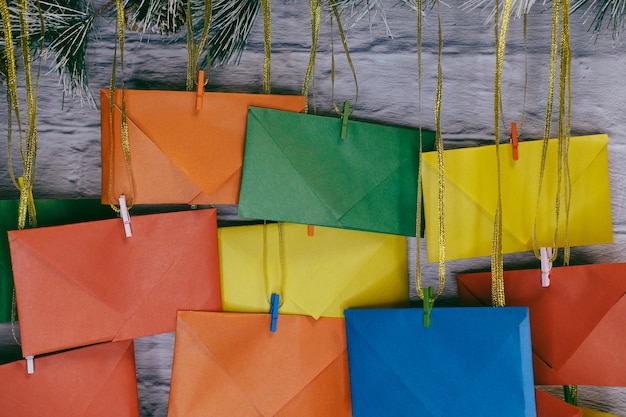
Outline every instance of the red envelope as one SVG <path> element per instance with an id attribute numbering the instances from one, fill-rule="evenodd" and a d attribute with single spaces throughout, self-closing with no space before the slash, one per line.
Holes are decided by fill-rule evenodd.
<path id="1" fill-rule="evenodd" d="M 0 412 L 1 416 L 21 417 L 139 417 L 139 411 L 133 345 L 133 341 L 123 341 L 96 345 L 37 358 L 34 363 L 35 369 L 34 374 L 28 374 L 25 360 L 0 365 Z"/>
<path id="2" fill-rule="evenodd" d="M 582 410 L 545 392 L 535 388 L 535 394 L 537 413 L 537 417 L 582 417 Z"/>
<path id="3" fill-rule="evenodd" d="M 550 287 L 542 287 L 540 270 L 504 271 L 506 306 L 529 306 L 530 315 L 535 383 L 541 385 L 569 385 L 626 386 L 626 327 L 623 322 L 626 315 L 626 263 L 553 267 L 550 274 Z M 459 297 L 463 305 L 491 305 L 491 276 L 490 272 L 457 275 Z"/>
<path id="4" fill-rule="evenodd" d="M 221 310 L 221 298 L 215 209 L 208 209 L 131 217 L 132 237 L 125 237 L 122 220 L 115 219 L 8 232 L 14 274 L 23 356 L 29 356 L 107 341 L 115 341 L 175 331 L 177 310 L 190 309 Z"/>
<path id="5" fill-rule="evenodd" d="M 293 315 L 279 315 L 275 334 L 270 331 L 270 314 L 239 313 L 179 312 L 175 343 L 168 417 L 191 416 L 258 417 L 350 417 L 351 409 L 345 328 L 345 321 L 341 318 L 321 318 L 317 320 L 310 317 Z"/>

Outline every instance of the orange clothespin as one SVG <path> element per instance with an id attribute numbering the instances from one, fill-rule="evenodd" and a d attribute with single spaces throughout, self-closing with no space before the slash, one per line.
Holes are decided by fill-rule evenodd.
<path id="1" fill-rule="evenodd" d="M 196 103 L 196 110 L 201 110 L 203 105 L 204 82 L 204 70 L 200 70 L 198 74 L 197 90 Z"/>
<path id="2" fill-rule="evenodd" d="M 512 152 L 513 160 L 517 161 L 519 159 L 518 148 L 518 138 L 517 134 L 516 123 L 512 121 L 511 126 L 511 134 Z"/>
<path id="3" fill-rule="evenodd" d="M 307 233 L 309 237 L 314 236 L 314 226 L 312 225 L 308 225 L 307 229 Z"/>

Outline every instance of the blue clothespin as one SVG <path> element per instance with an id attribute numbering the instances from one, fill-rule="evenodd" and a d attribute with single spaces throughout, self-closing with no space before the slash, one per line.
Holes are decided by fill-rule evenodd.
<path id="1" fill-rule="evenodd" d="M 343 107 L 342 120 L 341 135 L 341 139 L 345 139 L 347 135 L 347 131 L 349 114 L 350 101 L 345 101 Z"/>
<path id="2" fill-rule="evenodd" d="M 430 324 L 430 316 L 432 308 L 434 304 L 434 289 L 432 286 L 424 289 L 423 312 L 424 310 L 423 323 L 425 328 L 429 328 Z"/>
<path id="3" fill-rule="evenodd" d="M 276 332 L 276 328 L 278 316 L 278 313 L 280 297 L 278 294 L 272 292 L 271 297 L 271 305 L 270 310 L 271 318 L 270 331 L 272 332 Z"/>

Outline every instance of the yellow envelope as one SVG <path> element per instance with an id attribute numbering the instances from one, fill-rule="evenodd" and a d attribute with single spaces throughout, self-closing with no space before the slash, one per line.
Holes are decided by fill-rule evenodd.
<path id="1" fill-rule="evenodd" d="M 305 315 L 315 317 L 342 317 L 345 308 L 408 306 L 408 269 L 406 237 L 402 236 L 315 226 L 311 237 L 306 225 L 283 223 L 284 277 L 281 277 L 281 260 L 279 254 L 279 239 L 278 224 L 224 227 L 218 228 L 223 310 L 238 312 L 270 312 L 269 293 L 280 293 L 283 298 L 279 313 Z M 267 266 L 267 281 L 264 275 L 264 262 Z M 264 250 L 264 228 L 267 244 Z"/>
<path id="2" fill-rule="evenodd" d="M 581 407 L 582 411 L 582 416 L 585 417 L 618 417 L 617 415 L 598 411 L 587 408 Z"/>
<path id="3" fill-rule="evenodd" d="M 445 198 L 444 202 L 446 259 L 450 260 L 489 255 L 491 251 L 497 195 L 497 178 L 495 145 L 479 147 L 448 150 L 444 151 L 445 165 Z M 539 209 L 537 214 L 538 193 L 543 141 L 527 141 L 519 143 L 519 160 L 513 160 L 511 143 L 500 145 L 500 154 L 503 236 L 503 253 L 510 253 L 533 250 L 533 227 L 537 216 L 537 247 L 552 247 L 556 225 L 557 161 L 557 140 L 551 139 L 548 146 L 548 153 Z M 613 243 L 608 165 L 608 136 L 604 134 L 571 137 L 569 149 L 569 168 L 571 183 L 571 203 L 568 234 L 570 246 Z M 436 261 L 438 254 L 438 209 L 437 153 L 428 152 L 423 154 L 423 185 L 428 261 Z M 562 248 L 565 244 L 565 199 L 562 194 L 558 233 L 558 246 Z"/>

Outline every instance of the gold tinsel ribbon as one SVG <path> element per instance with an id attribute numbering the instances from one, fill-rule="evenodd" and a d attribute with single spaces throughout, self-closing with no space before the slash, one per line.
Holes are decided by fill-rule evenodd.
<path id="1" fill-rule="evenodd" d="M 25 228 L 27 218 L 30 218 L 32 224 L 36 225 L 36 216 L 32 191 L 32 186 L 35 180 L 37 140 L 37 128 L 36 124 L 37 110 L 37 88 L 39 77 L 39 70 L 37 76 L 37 81 L 33 82 L 28 11 L 28 4 L 26 0 L 20 0 L 17 6 L 20 34 L 20 40 L 24 67 L 26 98 L 27 127 L 24 145 L 24 135 L 18 96 L 16 55 L 13 40 L 11 19 L 8 5 L 6 0 L 0 0 L 0 14 L 2 21 L 4 35 L 7 72 L 7 102 L 8 117 L 7 122 L 8 170 L 13 183 L 20 191 L 17 225 L 19 230 Z M 12 111 L 15 115 L 19 137 L 19 146 L 23 167 L 23 174 L 17 181 L 14 173 L 12 159 L 12 120 L 13 116 Z M 16 330 L 16 301 L 15 288 L 12 293 L 11 320 L 11 328 L 13 337 L 17 344 L 20 344 Z M 40 7 L 37 1 L 42 32 L 45 30 Z"/>
<path id="2" fill-rule="evenodd" d="M 340 14 L 336 4 L 335 0 L 329 0 L 329 5 L 337 23 L 337 26 L 340 38 L 353 78 L 355 86 L 355 99 L 354 103 L 358 102 L 358 82 L 356 72 L 350 53 L 342 23 L 341 22 Z M 334 56 L 334 46 L 331 38 L 331 104 L 333 108 L 338 115 L 342 115 L 342 112 L 336 104 L 334 100 L 335 61 Z M 331 37 L 332 35 L 332 15 L 331 17 Z"/>
<path id="3" fill-rule="evenodd" d="M 501 106 L 501 82 L 503 65 L 506 45 L 506 37 L 512 9 L 513 0 L 505 0 L 501 23 L 499 16 L 499 1 L 496 1 L 494 29 L 496 45 L 496 65 L 494 87 L 494 126 L 497 180 L 497 203 L 494 223 L 494 227 L 492 245 L 491 268 L 492 276 L 492 306 L 502 306 L 506 305 L 504 288 L 503 267 L 503 246 L 502 237 L 503 233 L 502 216 L 501 179 L 500 154 L 499 113 Z"/>
<path id="4" fill-rule="evenodd" d="M 304 79 L 302 90 L 302 94 L 305 98 L 305 113 L 308 113 L 308 109 L 309 105 L 308 98 L 309 85 L 315 69 L 315 63 L 318 44 L 320 27 L 322 2 L 321 0 L 310 0 L 310 17 L 312 41 L 311 46 L 309 59 Z"/>
<path id="5" fill-rule="evenodd" d="M 187 91 L 193 91 L 198 78 L 198 60 L 201 52 L 208 43 L 208 38 L 212 16 L 212 0 L 204 0 L 203 29 L 199 39 L 197 43 L 195 42 L 193 28 L 193 18 L 191 4 L 193 0 L 188 0 L 186 12 L 187 34 L 187 49 L 188 53 L 187 74 L 186 87 Z M 208 80 L 208 73 L 211 67 L 209 48 L 207 46 L 207 82 Z"/>
<path id="6" fill-rule="evenodd" d="M 555 202 L 555 229 L 553 239 L 554 252 L 549 261 L 553 262 L 557 256 L 559 223 L 561 208 L 561 193 L 563 192 L 565 211 L 565 235 L 564 264 L 569 265 L 570 247 L 568 237 L 569 214 L 571 195 L 571 188 L 568 157 L 570 136 L 571 82 L 571 55 L 569 31 L 569 5 L 568 0 L 553 0 L 550 65 L 548 91 L 540 173 L 536 213 L 533 231 L 533 247 L 536 258 L 541 260 L 540 249 L 537 242 L 537 224 L 544 177 L 547 161 L 548 144 L 551 132 L 551 125 L 557 68 L 557 64 L 560 58 L 559 83 L 558 138 L 557 151 L 557 182 Z"/>
<path id="7" fill-rule="evenodd" d="M 445 282 L 445 219 L 444 215 L 445 199 L 445 180 L 444 151 L 441 130 L 441 110 L 443 83 L 443 75 L 441 62 L 443 49 L 443 35 L 439 5 L 437 0 L 438 40 L 438 58 L 435 105 L 435 118 L 436 132 L 435 141 L 438 165 L 438 205 L 439 227 L 438 264 L 438 271 L 439 287 L 434 297 L 430 299 L 431 305 L 443 293 Z M 420 237 L 421 229 L 422 189 L 421 185 L 422 171 L 422 149 L 421 118 L 420 114 L 420 140 L 418 173 L 417 196 L 416 225 L 416 290 L 419 298 L 424 300 L 424 293 L 421 269 Z M 422 0 L 417 0 L 416 4 L 417 22 L 417 35 L 419 99 L 418 112 L 421 113 L 422 60 L 421 58 L 422 46 Z"/>
<path id="8" fill-rule="evenodd" d="M 121 85 L 121 138 L 123 154 L 130 186 L 130 193 L 127 206 L 130 211 L 134 203 L 134 187 L 130 146 L 128 132 L 128 126 L 125 97 L 124 88 L 124 37 L 125 15 L 124 4 L 123 0 L 116 0 L 116 28 L 117 34 L 116 45 L 114 51 L 112 72 L 110 81 L 109 96 L 109 118 L 110 144 L 109 155 L 110 159 L 109 164 L 109 172 L 108 197 L 110 206 L 115 212 L 120 212 L 120 208 L 115 204 L 113 197 L 113 173 L 114 131 L 113 120 L 115 104 L 115 94 L 116 86 L 117 50 L 118 44 L 120 51 L 120 64 L 122 76 Z"/>
<path id="9" fill-rule="evenodd" d="M 283 305 L 285 296 L 286 278 L 286 264 L 284 250 L 284 233 L 282 221 L 277 223 L 278 235 L 278 253 L 280 266 L 279 277 L 279 292 L 277 293 L 280 297 L 279 303 L 279 307 Z M 271 304 L 271 296 L 272 292 L 268 268 L 268 256 L 267 223 L 265 220 L 263 226 L 263 271 L 265 288 L 269 303 Z"/>
<path id="10" fill-rule="evenodd" d="M 270 0 L 261 0 L 262 9 L 264 26 L 264 55 L 263 78 L 263 91 L 266 95 L 271 93 L 271 9 Z"/>
<path id="11" fill-rule="evenodd" d="M 12 34 L 12 28 L 9 10 L 6 0 L 2 0 L 0 4 L 0 13 L 2 17 L 5 40 L 5 50 L 7 66 L 7 95 L 9 116 L 8 121 L 8 165 L 11 178 L 14 184 L 20 191 L 18 214 L 18 229 L 24 229 L 29 213 L 34 222 L 35 213 L 28 208 L 34 205 L 32 194 L 32 186 L 35 180 L 37 143 L 38 138 L 36 121 L 37 115 L 37 89 L 33 80 L 28 11 L 28 2 L 24 0 L 18 1 L 18 17 L 20 29 L 20 41 L 24 68 L 26 101 L 26 114 L 27 118 L 25 140 L 25 144 L 17 90 L 17 77 L 15 53 Z M 19 135 L 19 145 L 23 168 L 22 182 L 18 183 L 13 172 L 12 155 L 12 110 L 15 114 Z"/>

